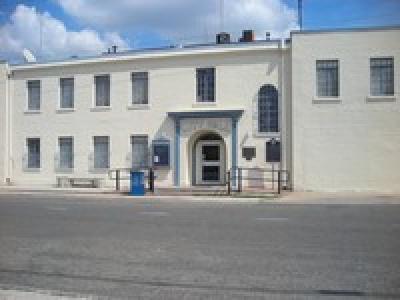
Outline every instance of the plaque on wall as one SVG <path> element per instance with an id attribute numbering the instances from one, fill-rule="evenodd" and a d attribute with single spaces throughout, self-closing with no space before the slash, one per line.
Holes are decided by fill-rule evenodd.
<path id="1" fill-rule="evenodd" d="M 251 161 L 252 159 L 256 157 L 256 148 L 254 147 L 242 147 L 242 157 L 246 159 L 247 161 Z"/>
<path id="2" fill-rule="evenodd" d="M 266 162 L 280 162 L 281 160 L 281 142 L 274 139 L 271 140 L 266 142 Z"/>

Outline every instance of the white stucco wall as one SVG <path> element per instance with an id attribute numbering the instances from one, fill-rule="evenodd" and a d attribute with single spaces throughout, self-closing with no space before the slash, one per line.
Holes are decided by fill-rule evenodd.
<path id="1" fill-rule="evenodd" d="M 293 135 L 293 159 L 294 187 L 299 190 L 353 190 L 400 191 L 400 101 L 399 97 L 400 87 L 400 29 L 381 30 L 294 34 L 292 39 Z M 395 85 L 395 97 L 389 99 L 377 98 L 372 101 L 368 100 L 370 88 L 370 57 L 385 57 L 390 56 L 394 57 Z M 316 63 L 317 59 L 338 59 L 340 72 L 340 95 L 338 101 L 325 101 L 316 98 Z"/>
<path id="2" fill-rule="evenodd" d="M 76 65 L 67 65 L 44 68 L 22 69 L 14 69 L 12 96 L 13 101 L 12 116 L 12 156 L 13 162 L 12 179 L 15 184 L 55 184 L 56 176 L 97 177 L 106 178 L 106 174 L 93 172 L 89 168 L 89 156 L 92 151 L 92 136 L 110 135 L 111 149 L 111 168 L 129 167 L 130 136 L 134 134 L 148 134 L 150 141 L 161 137 L 171 139 L 171 168 L 159 171 L 157 185 L 162 186 L 173 184 L 174 148 L 174 121 L 166 116 L 168 111 L 174 111 L 200 109 L 243 109 L 244 113 L 239 122 L 238 131 L 238 164 L 250 167 L 269 167 L 265 162 L 265 141 L 272 135 L 259 135 L 255 126 L 257 92 L 263 84 L 274 84 L 283 96 L 290 97 L 290 80 L 285 79 L 285 89 L 281 79 L 284 72 L 289 79 L 290 66 L 289 51 L 285 49 L 285 71 L 282 70 L 282 51 L 277 45 L 258 50 L 234 51 L 215 52 L 160 58 L 146 58 Z M 208 105 L 196 104 L 196 71 L 197 67 L 216 67 L 216 103 Z M 131 98 L 131 75 L 132 71 L 149 71 L 149 106 L 142 109 L 128 109 Z M 54 158 L 57 152 L 58 136 L 73 136 L 75 149 L 75 167 L 72 173 L 61 173 L 56 170 Z M 96 74 L 111 74 L 111 109 L 104 111 L 93 110 L 94 86 L 92 77 Z M 41 137 L 42 168 L 34 173 L 23 168 L 23 159 L 27 137 Z M 75 110 L 71 112 L 57 112 L 59 100 L 59 77 L 75 77 Z M 26 113 L 27 94 L 26 81 L 30 79 L 40 79 L 42 96 L 41 113 Z M 181 144 L 181 184 L 187 186 L 190 182 L 186 148 Z M 257 157 L 250 162 L 241 158 L 241 146 L 257 146 Z M 230 142 L 231 136 L 227 135 L 228 164 L 230 162 Z M 287 122 L 283 118 L 282 125 L 283 130 L 287 130 Z M 288 103 L 288 99 L 282 99 L 282 103 Z M 282 104 L 282 112 L 288 105 Z M 188 137 L 183 136 L 181 143 Z M 114 182 L 105 182 L 110 185 Z"/>
<path id="3" fill-rule="evenodd" d="M 292 47 L 283 49 L 273 42 L 268 46 L 248 45 L 245 50 L 218 48 L 202 52 L 190 51 L 181 55 L 152 56 L 116 58 L 107 62 L 65 63 L 53 66 L 11 67 L 13 75 L 9 82 L 10 122 L 6 122 L 6 109 L 1 109 L 0 132 L 0 178 L 2 183 L 7 171 L 14 184 L 28 185 L 43 184 L 55 184 L 57 176 L 94 177 L 107 178 L 107 174 L 90 171 L 89 164 L 93 136 L 110 136 L 111 148 L 111 168 L 130 167 L 130 136 L 136 134 L 148 134 L 150 142 L 157 138 L 168 138 L 171 142 L 171 167 L 158 171 L 157 186 L 172 186 L 174 177 L 174 121 L 167 117 L 167 112 L 206 109 L 244 109 L 238 125 L 238 165 L 244 167 L 271 167 L 265 160 L 265 142 L 271 138 L 281 138 L 283 151 L 282 168 L 291 171 L 295 190 L 359 190 L 400 191 L 400 106 L 399 92 L 400 30 L 382 30 L 329 32 L 293 34 Z M 274 84 L 279 91 L 281 116 L 281 134 L 261 134 L 257 132 L 257 99 L 259 88 L 265 84 Z M 393 55 L 395 66 L 395 98 L 369 100 L 369 58 Z M 340 101 L 324 101 L 316 98 L 316 84 L 315 63 L 317 59 L 338 59 L 340 66 Z M 196 104 L 196 71 L 197 67 L 216 67 L 216 104 Z M 131 98 L 131 85 L 130 74 L 134 71 L 149 71 L 149 106 L 136 109 L 128 108 Z M 63 173 L 56 170 L 55 161 L 59 136 L 74 136 L 75 167 L 72 173 Z M 104 111 L 93 110 L 94 92 L 93 76 L 97 74 L 111 74 L 111 109 Z M 36 173 L 23 168 L 26 137 L 41 137 L 42 167 Z M 75 77 L 75 109 L 71 112 L 58 112 L 59 92 L 59 77 Z M 25 82 L 30 79 L 41 79 L 42 107 L 40 114 L 26 113 L 27 94 Z M 193 132 L 181 133 L 180 150 L 180 185 L 190 185 L 191 169 L 187 144 Z M 231 167 L 231 133 L 229 129 L 217 131 L 223 136 L 227 151 L 227 167 Z M 241 153 L 242 146 L 256 146 L 256 159 L 246 162 Z M 0 76 L 0 108 L 5 106 L 4 77 Z M 11 128 L 10 158 L 6 157 L 6 127 Z M 5 64 L 0 64 L 0 71 L 5 72 Z M 220 121 L 229 127 L 230 120 Z M 114 182 L 104 181 L 109 186 Z M 10 162 L 8 171 L 6 161 Z"/>

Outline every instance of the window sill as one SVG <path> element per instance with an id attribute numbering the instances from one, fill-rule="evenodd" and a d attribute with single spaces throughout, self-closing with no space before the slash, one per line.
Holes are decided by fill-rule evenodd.
<path id="1" fill-rule="evenodd" d="M 130 110 L 148 110 L 150 109 L 150 105 L 148 104 L 131 104 L 127 106 L 127 109 Z"/>
<path id="2" fill-rule="evenodd" d="M 74 172 L 74 168 L 57 168 L 56 171 L 58 173 L 72 173 Z"/>
<path id="3" fill-rule="evenodd" d="M 40 114 L 43 112 L 40 110 L 26 110 L 25 109 L 24 114 Z"/>
<path id="4" fill-rule="evenodd" d="M 338 104 L 342 102 L 342 100 L 338 97 L 314 97 L 312 101 L 315 104 Z"/>
<path id="5" fill-rule="evenodd" d="M 95 107 L 92 107 L 90 110 L 90 111 L 95 112 L 109 111 L 111 110 L 111 106 L 99 106 Z"/>
<path id="6" fill-rule="evenodd" d="M 214 102 L 197 102 L 192 104 L 192 107 L 213 107 L 217 106 L 217 104 L 214 100 Z"/>
<path id="7" fill-rule="evenodd" d="M 396 101 L 396 97 L 395 95 L 387 96 L 372 96 L 370 95 L 366 97 L 366 101 L 369 102 L 394 102 Z"/>
<path id="8" fill-rule="evenodd" d="M 254 135 L 254 137 L 259 138 L 280 138 L 281 134 L 280 132 L 259 132 L 257 131 Z"/>
<path id="9" fill-rule="evenodd" d="M 110 169 L 108 168 L 92 168 L 88 171 L 91 173 L 100 174 L 108 173 Z"/>
<path id="10" fill-rule="evenodd" d="M 171 168 L 170 164 L 161 165 L 153 164 L 153 168 L 156 169 L 162 169 L 166 170 L 164 169 L 169 169 Z"/>
<path id="11" fill-rule="evenodd" d="M 55 111 L 58 113 L 66 113 L 75 112 L 75 108 L 59 108 Z"/>
<path id="12" fill-rule="evenodd" d="M 40 173 L 41 169 L 42 168 L 31 168 L 25 167 L 24 170 L 24 172 L 31 173 Z"/>

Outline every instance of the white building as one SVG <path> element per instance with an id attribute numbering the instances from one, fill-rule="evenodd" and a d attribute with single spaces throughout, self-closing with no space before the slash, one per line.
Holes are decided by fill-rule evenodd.
<path id="1" fill-rule="evenodd" d="M 276 167 L 290 171 L 290 185 L 296 190 L 371 190 L 387 192 L 400 191 L 400 104 L 398 95 L 400 88 L 400 27 L 365 29 L 293 32 L 290 39 L 285 42 L 270 40 L 112 53 L 93 58 L 72 59 L 63 61 L 14 65 L 0 61 L 0 184 L 29 185 L 55 185 L 58 177 L 85 178 L 101 178 L 103 186 L 114 184 L 108 178 L 108 169 L 155 165 L 158 186 L 181 186 L 224 184 L 226 172 L 233 167 L 256 168 Z"/>

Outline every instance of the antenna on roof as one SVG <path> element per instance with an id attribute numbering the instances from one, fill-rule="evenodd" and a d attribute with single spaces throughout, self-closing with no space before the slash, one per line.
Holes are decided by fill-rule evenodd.
<path id="1" fill-rule="evenodd" d="M 298 0 L 298 24 L 301 31 L 303 28 L 303 9 L 302 0 Z"/>
<path id="2" fill-rule="evenodd" d="M 35 57 L 30 50 L 26 49 L 23 49 L 23 54 L 25 62 L 30 63 L 34 63 L 36 62 L 36 58 Z"/>
<path id="3" fill-rule="evenodd" d="M 224 22 L 224 15 L 225 17 L 224 8 L 224 0 L 220 0 L 219 10 L 220 16 L 220 32 L 223 32 L 224 30 L 225 25 Z"/>

